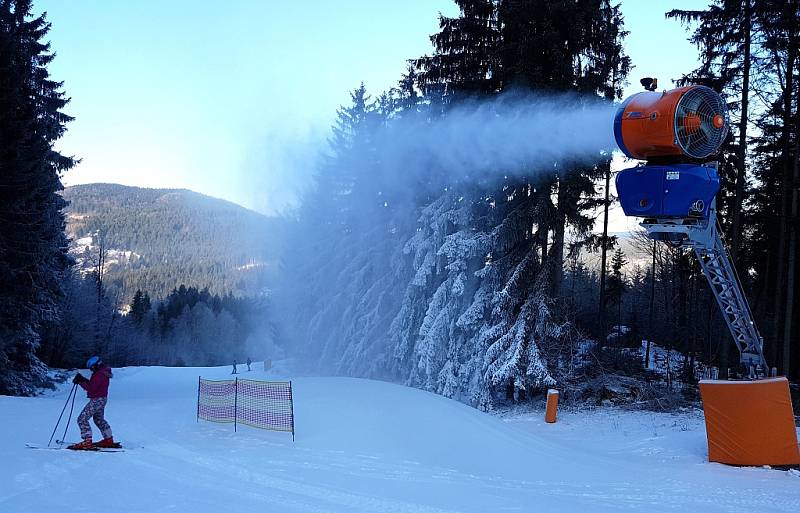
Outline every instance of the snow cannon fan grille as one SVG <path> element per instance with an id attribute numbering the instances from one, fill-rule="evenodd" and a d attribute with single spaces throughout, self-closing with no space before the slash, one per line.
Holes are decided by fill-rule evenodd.
<path id="1" fill-rule="evenodd" d="M 692 158 L 703 159 L 715 153 L 723 143 L 728 132 L 728 118 L 726 106 L 719 94 L 706 86 L 697 86 L 689 89 L 680 99 L 676 108 L 674 122 L 676 142 L 684 153 Z"/>

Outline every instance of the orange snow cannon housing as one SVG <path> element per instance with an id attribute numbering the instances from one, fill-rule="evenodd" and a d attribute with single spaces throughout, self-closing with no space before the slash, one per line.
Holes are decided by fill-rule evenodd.
<path id="1" fill-rule="evenodd" d="M 702 380 L 699 384 L 703 405 L 708 443 L 709 461 L 739 466 L 762 465 L 787 466 L 800 465 L 800 454 L 787 378 L 783 377 L 750 381 L 732 381 Z"/>
<path id="2" fill-rule="evenodd" d="M 727 132 L 727 112 L 723 103 L 713 112 L 709 111 L 698 113 L 691 111 L 699 96 L 716 97 L 715 93 L 705 86 L 693 85 L 661 92 L 645 91 L 630 96 L 619 107 L 614 120 L 614 135 L 619 148 L 630 158 L 645 160 L 655 157 L 686 156 L 697 158 L 705 158 L 715 151 L 718 147 L 698 148 L 701 154 L 694 154 L 696 143 L 705 136 L 701 131 L 701 125 L 705 124 L 714 132 L 718 132 L 722 140 Z"/>

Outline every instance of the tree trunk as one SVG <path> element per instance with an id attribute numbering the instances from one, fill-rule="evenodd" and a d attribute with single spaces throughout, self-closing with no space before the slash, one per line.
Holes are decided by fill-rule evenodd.
<path id="1" fill-rule="evenodd" d="M 791 354 L 795 284 L 797 239 L 796 235 L 798 215 L 798 194 L 797 185 L 792 189 L 791 212 L 791 218 L 789 222 L 787 269 L 786 292 L 786 298 L 784 316 L 783 345 L 783 369 L 786 376 L 791 374 Z M 798 162 L 798 153 L 800 149 L 796 141 L 795 147 L 793 180 L 795 184 L 800 183 L 800 166 Z"/>
<path id="2" fill-rule="evenodd" d="M 99 253 L 95 270 L 96 274 L 96 301 L 94 334 L 95 342 L 93 351 L 99 354 L 101 347 L 101 329 L 100 325 L 102 301 L 104 293 L 103 278 L 104 280 L 105 252 L 105 234 L 98 231 L 98 237 Z"/>
<path id="3" fill-rule="evenodd" d="M 607 260 L 608 238 L 608 226 L 610 198 L 610 165 L 606 168 L 605 185 L 604 211 L 603 224 L 603 233 L 601 243 L 601 259 L 600 278 L 599 309 L 599 314 L 601 333 L 601 346 L 604 342 L 605 332 L 606 326 L 605 317 L 606 270 Z"/>
<path id="4" fill-rule="evenodd" d="M 564 185 L 564 180 L 560 178 L 557 198 L 558 204 L 556 208 L 556 214 L 555 225 L 553 228 L 553 238 L 550 253 L 551 258 L 549 262 L 551 273 L 551 281 L 550 285 L 551 297 L 558 298 L 561 296 L 561 287 L 563 280 L 563 264 L 564 244 L 566 224 L 566 218 L 563 212 L 567 200 L 567 192 Z"/>
<path id="5" fill-rule="evenodd" d="M 768 304 L 770 301 L 766 300 L 771 292 L 772 274 L 774 270 L 773 262 L 774 254 L 768 251 L 765 261 L 763 283 L 758 293 L 757 297 L 753 302 L 757 309 L 759 319 L 764 319 L 763 324 L 767 323 L 766 321 L 772 312 Z M 778 362 L 778 353 L 779 349 L 777 345 L 776 336 L 765 336 L 765 355 L 767 361 Z"/>
<path id="6" fill-rule="evenodd" d="M 790 218 L 787 223 L 788 227 L 788 243 L 786 293 L 783 333 L 783 369 L 786 376 L 790 375 L 792 370 L 791 359 L 791 350 L 793 330 L 795 282 L 797 267 L 797 231 L 799 202 L 798 197 L 798 189 L 800 185 L 800 129 L 795 125 L 795 138 L 793 152 L 793 168 L 791 185 L 791 195 Z M 790 50 L 792 58 L 797 54 L 797 37 L 790 37 Z M 797 95 L 797 106 L 794 117 L 795 123 L 800 122 L 800 90 Z M 787 67 L 789 76 L 794 73 L 794 67 Z"/>
<path id="7" fill-rule="evenodd" d="M 792 106 L 792 95 L 794 84 L 794 70 L 797 48 L 790 43 L 788 50 L 786 70 L 785 89 L 783 93 L 783 111 L 782 116 L 783 127 L 781 139 L 781 149 L 784 155 L 781 194 L 781 208 L 779 226 L 779 239 L 777 255 L 775 301 L 774 335 L 777 339 L 785 330 L 784 316 L 788 313 L 782 310 L 785 306 L 783 288 L 787 282 L 788 274 L 786 266 L 788 225 L 787 220 L 789 212 L 789 196 L 791 192 L 792 166 L 790 159 L 790 133 Z M 788 367 L 788 362 L 783 361 L 782 366 L 785 373 Z M 784 349 L 788 345 L 789 341 L 783 338 Z"/>
<path id="8" fill-rule="evenodd" d="M 746 176 L 747 135 L 751 57 L 751 0 L 745 0 L 743 16 L 744 42 L 743 71 L 741 99 L 741 116 L 739 122 L 739 147 L 737 151 L 737 160 L 736 164 L 737 170 L 733 211 L 731 247 L 731 256 L 734 264 L 738 263 L 738 258 L 742 236 L 742 209 Z"/>
<path id="9" fill-rule="evenodd" d="M 655 332 L 654 313 L 655 292 L 656 274 L 656 247 L 657 241 L 653 240 L 651 272 L 651 285 L 649 307 L 649 322 L 648 339 L 646 343 L 645 360 L 645 368 L 649 368 L 651 343 Z"/>

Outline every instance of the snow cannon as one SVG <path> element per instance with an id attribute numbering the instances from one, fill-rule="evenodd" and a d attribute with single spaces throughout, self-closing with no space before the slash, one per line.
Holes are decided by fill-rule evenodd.
<path id="1" fill-rule="evenodd" d="M 667 157 L 677 157 L 701 160 L 716 154 L 728 134 L 728 117 L 726 104 L 716 92 L 705 86 L 694 85 L 662 92 L 644 91 L 628 97 L 619 107 L 614 120 L 614 134 L 618 147 L 630 158 L 645 160 Z"/>
<path id="2" fill-rule="evenodd" d="M 715 164 L 703 164 L 704 160 L 716 154 L 728 134 L 728 117 L 726 105 L 720 96 L 709 87 L 694 85 L 662 92 L 646 91 L 632 95 L 624 101 L 618 109 L 614 121 L 614 135 L 619 148 L 630 158 L 647 160 L 647 165 L 623 171 L 617 175 L 616 183 L 623 209 L 627 216 L 662 218 L 708 217 L 711 205 L 720 187 L 720 181 Z"/>
<path id="3" fill-rule="evenodd" d="M 643 218 L 640 224 L 653 240 L 665 242 L 675 247 L 693 250 L 719 306 L 721 314 L 739 351 L 741 367 L 732 373 L 742 380 L 702 380 L 700 390 L 704 409 L 710 461 L 736 465 L 800 465 L 800 457 L 787 379 L 775 377 L 776 369 L 768 367 L 763 352 L 763 340 L 756 326 L 748 302 L 719 231 L 715 199 L 721 185 L 714 158 L 728 135 L 728 117 L 725 103 L 719 95 L 708 87 L 695 85 L 657 93 L 655 79 L 647 78 L 641 81 L 647 90 L 627 98 L 618 109 L 613 125 L 616 142 L 626 156 L 647 161 L 643 165 L 620 171 L 616 178 L 617 190 L 625 215 Z"/>

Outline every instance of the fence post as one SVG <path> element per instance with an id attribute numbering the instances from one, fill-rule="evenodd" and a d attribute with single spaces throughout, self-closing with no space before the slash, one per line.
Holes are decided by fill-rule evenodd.
<path id="1" fill-rule="evenodd" d="M 235 397 L 234 418 L 234 424 L 235 432 L 237 431 L 238 409 L 238 378 L 239 377 L 235 378 Z"/>
<path id="2" fill-rule="evenodd" d="M 291 411 L 292 426 L 292 431 L 293 443 L 295 440 L 295 424 L 294 420 L 293 401 L 292 384 L 290 380 L 289 382 L 289 395 Z"/>
<path id="3" fill-rule="evenodd" d="M 198 385 L 197 406 L 197 423 L 199 423 L 200 400 L 200 398 L 201 377 L 199 376 L 198 376 Z"/>

